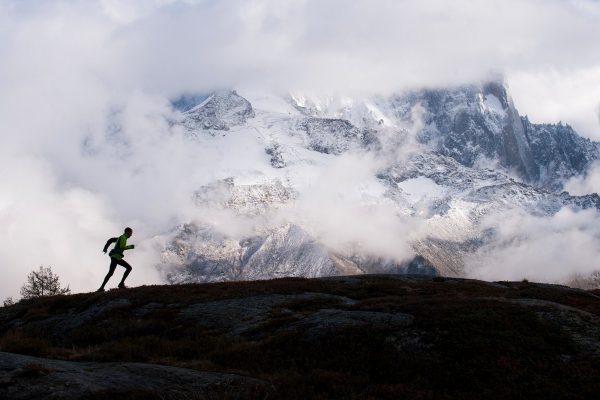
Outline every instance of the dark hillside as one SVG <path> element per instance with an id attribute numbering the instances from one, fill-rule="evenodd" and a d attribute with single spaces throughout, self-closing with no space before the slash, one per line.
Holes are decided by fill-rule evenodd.
<path id="1" fill-rule="evenodd" d="M 400 399 L 574 399 L 597 398 L 600 391 L 600 294 L 561 286 L 519 282 L 496 282 L 411 276 L 385 276 L 369 275 L 308 280 L 290 278 L 277 280 L 194 285 L 149 286 L 100 294 L 81 294 L 26 301 L 0 309 L 0 387 L 0 398 L 221 399 L 261 398 L 278 399 Z"/>

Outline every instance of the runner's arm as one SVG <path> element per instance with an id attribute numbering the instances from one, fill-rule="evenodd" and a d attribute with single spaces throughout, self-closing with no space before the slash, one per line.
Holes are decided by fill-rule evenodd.
<path id="1" fill-rule="evenodd" d="M 118 238 L 110 238 L 106 243 L 103 249 L 103 252 L 106 253 L 108 248 L 110 245 L 118 240 Z"/>

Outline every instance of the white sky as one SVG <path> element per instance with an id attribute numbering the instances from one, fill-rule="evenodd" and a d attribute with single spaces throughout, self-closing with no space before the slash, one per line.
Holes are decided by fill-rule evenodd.
<path id="1" fill-rule="evenodd" d="M 123 194 L 132 178 L 142 188 L 136 196 L 157 198 L 166 209 L 185 208 L 180 196 L 192 186 L 190 182 L 173 182 L 173 177 L 186 175 L 185 163 L 172 163 L 172 153 L 182 160 L 192 156 L 184 144 L 173 141 L 157 150 L 157 143 L 163 143 L 167 130 L 159 117 L 169 113 L 166 99 L 182 92 L 204 92 L 217 87 L 253 85 L 268 89 L 351 94 L 384 94 L 408 88 L 452 85 L 482 80 L 492 72 L 505 73 L 518 110 L 535 122 L 567 122 L 583 135 L 600 141 L 600 2 L 591 0 L 403 0 L 138 0 L 128 1 L 106 0 L 5 0 L 0 3 L 0 246 L 0 298 L 16 294 L 27 272 L 53 259 L 60 274 L 67 275 L 77 290 L 93 288 L 105 272 L 103 262 L 74 261 L 76 253 L 94 257 L 106 231 L 120 230 L 123 224 L 136 223 L 149 235 L 176 217 L 156 206 L 143 206 Z M 94 164 L 80 151 L 84 138 L 96 138 L 107 129 L 107 115 L 118 119 L 126 128 L 114 138 L 132 142 L 130 153 L 110 154 L 110 143 L 88 143 L 91 151 L 110 155 Z M 138 172 L 152 162 L 162 166 L 155 177 Z M 145 282 L 158 279 L 149 269 Z M 171 189 L 166 193 L 160 191 L 161 182 Z M 113 179 L 119 169 L 123 176 Z M 145 222 L 159 214 L 155 222 Z"/>
<path id="2" fill-rule="evenodd" d="M 0 46 L 3 56 L 1 76 L 12 83 L 40 88 L 40 79 L 69 86 L 73 74 L 105 87 L 110 92 L 139 90 L 166 95 L 249 83 L 288 90 L 383 93 L 410 87 L 432 86 L 469 82 L 486 77 L 490 71 L 504 72 L 512 88 L 517 107 L 534 120 L 554 121 L 562 120 L 576 126 L 584 135 L 600 139 L 600 2 L 593 0 L 418 0 L 218 0 L 155 0 L 23 1 L 5 0 L 0 5 Z"/>

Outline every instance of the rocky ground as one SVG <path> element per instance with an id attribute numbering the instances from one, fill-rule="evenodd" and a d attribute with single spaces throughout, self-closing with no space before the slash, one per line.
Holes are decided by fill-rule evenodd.
<path id="1" fill-rule="evenodd" d="M 141 287 L 122 291 L 61 296 L 25 301 L 0 310 L 0 398 L 29 399 L 49 398 L 172 399 L 333 398 L 346 399 L 385 398 L 438 399 L 595 398 L 600 391 L 600 292 L 574 289 L 562 286 L 521 282 L 490 282 L 422 276 L 366 275 L 360 276 L 313 279 L 290 278 L 267 281 Z"/>
<path id="2" fill-rule="evenodd" d="M 109 363 L 64 361 L 41 358 L 9 353 L 0 353 L 0 391 L 3 399 L 37 399 L 126 398 L 159 398 L 186 399 L 193 392 L 194 399 L 229 398 L 235 398 L 242 394 L 248 397 L 252 394 L 261 395 L 257 390 L 264 382 L 238 375 L 197 371 L 188 369 L 143 363 Z"/>

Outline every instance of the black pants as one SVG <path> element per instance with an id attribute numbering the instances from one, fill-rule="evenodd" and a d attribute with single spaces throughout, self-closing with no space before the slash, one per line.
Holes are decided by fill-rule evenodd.
<path id="1" fill-rule="evenodd" d="M 104 289 L 104 287 L 110 278 L 113 274 L 115 270 L 117 265 L 119 265 L 123 266 L 126 270 L 120 283 L 120 284 L 124 284 L 124 282 L 126 278 L 129 274 L 133 268 L 125 261 L 126 260 L 113 258 L 111 256 L 111 262 L 109 267 L 109 271 L 105 278 L 103 283 L 100 289 Z"/>

